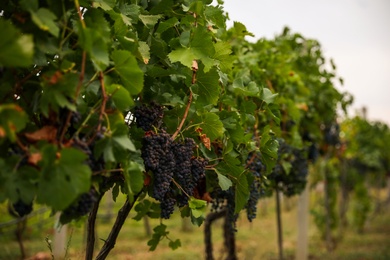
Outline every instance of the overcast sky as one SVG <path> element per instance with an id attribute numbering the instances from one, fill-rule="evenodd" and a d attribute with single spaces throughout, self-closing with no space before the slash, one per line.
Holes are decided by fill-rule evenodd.
<path id="1" fill-rule="evenodd" d="M 355 99 L 350 115 L 353 115 L 355 110 L 365 106 L 369 109 L 367 115 L 369 120 L 377 120 L 385 122 L 390 126 L 390 0 L 224 0 L 224 9 L 229 15 L 230 19 L 228 26 L 232 25 L 233 21 L 239 21 L 246 25 L 247 29 L 255 35 L 255 40 L 262 37 L 271 38 L 281 33 L 284 26 L 288 26 L 292 31 L 300 33 L 306 38 L 312 38 L 318 40 L 322 46 L 325 58 L 333 58 L 337 66 L 338 75 L 345 79 L 343 89 L 351 93 Z"/>

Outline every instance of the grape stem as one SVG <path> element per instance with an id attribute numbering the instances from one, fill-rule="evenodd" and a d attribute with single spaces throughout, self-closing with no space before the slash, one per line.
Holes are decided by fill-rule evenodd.
<path id="1" fill-rule="evenodd" d="M 191 89 L 190 92 L 186 108 L 182 119 L 174 134 L 173 134 L 171 138 L 174 140 L 181 130 L 188 115 L 189 109 L 191 105 L 193 96 Z M 192 84 L 195 84 L 196 82 L 196 74 L 197 68 L 193 67 Z"/>
<path id="2" fill-rule="evenodd" d="M 104 77 L 104 75 L 102 71 L 100 71 L 99 78 L 99 79 L 101 86 L 102 96 L 103 98 L 100 112 L 99 119 L 99 126 L 98 124 L 97 132 L 99 132 L 101 128 L 101 124 L 103 120 L 103 116 L 105 113 L 106 103 L 108 98 L 107 94 L 105 90 Z"/>
<path id="3" fill-rule="evenodd" d="M 185 194 L 189 199 L 190 197 L 184 190 L 181 186 L 182 185 L 180 185 L 172 178 L 171 177 L 172 182 Z"/>

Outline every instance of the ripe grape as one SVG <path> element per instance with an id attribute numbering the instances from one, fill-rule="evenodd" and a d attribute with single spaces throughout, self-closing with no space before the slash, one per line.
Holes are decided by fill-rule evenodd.
<path id="1" fill-rule="evenodd" d="M 137 126 L 145 131 L 149 131 L 153 130 L 153 127 L 158 128 L 161 126 L 162 120 L 164 114 L 163 109 L 163 107 L 153 102 L 148 106 L 144 104 L 140 106 L 135 107 L 134 112 L 134 116 L 136 120 L 136 124 Z"/>
<path id="2" fill-rule="evenodd" d="M 14 212 L 16 212 L 19 217 L 22 217 L 27 215 L 32 212 L 33 208 L 33 203 L 26 203 L 19 199 L 18 201 L 12 204 L 12 209 L 13 207 Z"/>
<path id="3" fill-rule="evenodd" d="M 262 175 L 265 169 L 265 167 L 262 163 L 259 155 L 256 155 L 250 154 L 248 158 L 248 168 L 251 173 L 252 173 L 254 178 L 252 184 L 251 182 L 250 191 L 250 196 L 247 203 L 245 207 L 247 211 L 247 217 L 249 221 L 252 221 L 255 217 L 256 219 L 258 201 L 263 194 L 264 196 L 264 190 L 261 184 L 261 181 Z"/>
<path id="4" fill-rule="evenodd" d="M 94 189 L 91 189 L 90 192 L 80 195 L 78 199 L 61 213 L 66 217 L 71 219 L 75 219 L 85 215 L 89 213 L 91 210 L 94 204 L 97 200 L 97 195 Z"/>

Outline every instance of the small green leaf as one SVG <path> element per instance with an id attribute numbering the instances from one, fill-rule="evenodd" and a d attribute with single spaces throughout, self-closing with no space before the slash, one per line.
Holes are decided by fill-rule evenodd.
<path id="1" fill-rule="evenodd" d="M 229 189 L 232 185 L 232 181 L 230 179 L 223 175 L 219 173 L 217 173 L 219 186 L 221 187 L 221 189 L 225 191 Z"/>
<path id="2" fill-rule="evenodd" d="M 30 11 L 33 22 L 38 26 L 41 30 L 50 32 L 53 36 L 58 37 L 59 33 L 59 28 L 54 20 L 58 20 L 57 19 L 56 15 L 49 10 L 45 8 L 41 8 L 36 11 L 37 12 L 30 10 Z"/>
<path id="3" fill-rule="evenodd" d="M 32 65 L 34 53 L 34 45 L 33 36 L 26 34 L 22 34 L 10 23 L 0 18 L 0 27 L 2 31 L 2 35 L 0 38 L 0 66 L 19 67 L 26 67 Z"/>
<path id="4" fill-rule="evenodd" d="M 208 138 L 212 141 L 216 139 L 217 138 L 222 136 L 225 130 L 223 126 L 223 124 L 217 114 L 209 112 L 209 113 L 202 114 L 201 119 L 201 123 L 200 127 L 203 129 L 203 133 L 207 135 Z"/>
<path id="5" fill-rule="evenodd" d="M 277 93 L 275 94 L 274 94 L 267 88 L 263 88 L 261 99 L 265 101 L 264 102 L 268 103 L 266 104 L 273 103 L 275 99 L 278 95 Z"/>
<path id="6" fill-rule="evenodd" d="M 143 175 L 142 168 L 139 164 L 134 162 L 130 162 L 127 166 L 126 164 L 124 168 L 124 173 L 125 181 L 128 192 L 128 194 L 130 202 L 133 202 L 134 198 L 134 195 L 138 194 L 138 193 L 142 190 L 144 181 L 143 179 Z"/>
<path id="7" fill-rule="evenodd" d="M 174 241 L 170 241 L 169 243 L 169 247 L 173 250 L 177 249 L 177 248 L 181 247 L 181 241 L 178 239 Z"/>
<path id="8" fill-rule="evenodd" d="M 203 200 L 196 199 L 192 197 L 191 197 L 188 203 L 190 210 L 191 208 L 191 213 L 194 218 L 203 218 L 205 214 L 207 207 L 207 202 Z"/>
<path id="9" fill-rule="evenodd" d="M 140 41 L 139 40 L 139 45 L 138 50 L 141 55 L 142 59 L 145 64 L 148 64 L 150 59 L 150 49 L 146 42 Z"/>
<path id="10" fill-rule="evenodd" d="M 155 25 L 162 16 L 160 15 L 139 15 L 139 18 L 146 27 L 150 29 L 154 27 Z"/>
<path id="11" fill-rule="evenodd" d="M 108 11 L 115 7 L 115 0 L 96 0 L 92 2 L 92 7 L 99 8 L 99 7 L 103 9 L 104 11 Z"/>
<path id="12" fill-rule="evenodd" d="M 150 246 L 149 251 L 154 251 L 159 243 L 162 237 L 165 237 L 170 233 L 166 231 L 167 226 L 163 224 L 159 224 L 161 225 L 155 227 L 153 230 L 154 232 L 151 239 L 149 240 L 147 244 Z"/>
<path id="13" fill-rule="evenodd" d="M 134 102 L 129 93 L 124 87 L 118 84 L 114 84 L 106 86 L 106 91 L 109 96 L 110 96 L 114 103 L 117 108 L 122 111 L 126 111 L 127 110 L 134 105 Z"/>

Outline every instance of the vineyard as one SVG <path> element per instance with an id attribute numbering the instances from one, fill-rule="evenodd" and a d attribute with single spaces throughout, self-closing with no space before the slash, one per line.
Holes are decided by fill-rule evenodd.
<path id="1" fill-rule="evenodd" d="M 382 227 L 375 224 L 389 221 L 390 185 L 390 129 L 385 123 L 368 121 L 364 112 L 351 118 L 346 112 L 354 97 L 346 91 L 334 61 L 323 56 L 320 43 L 286 28 L 273 39 L 247 40 L 253 36 L 242 23 L 234 22 L 233 28 L 225 28 L 228 17 L 223 8 L 223 1 L 167 0 L 76 0 L 72 1 L 6 0 L 0 4 L 0 26 L 4 36 L 0 41 L 0 204 L 0 234 L 4 248 L 0 257 L 26 258 L 45 251 L 47 259 L 75 258 L 96 259 L 159 256 L 163 259 L 179 258 L 220 259 L 290 259 L 327 258 L 339 249 L 351 234 L 362 237 Z M 390 256 L 389 250 L 380 244 L 389 238 L 383 235 L 375 254 L 361 252 L 355 259 Z M 198 249 L 191 255 L 175 255 L 190 247 Z M 256 249 L 272 240 L 273 244 L 260 251 Z M 273 231 L 261 225 L 272 221 Z"/>

